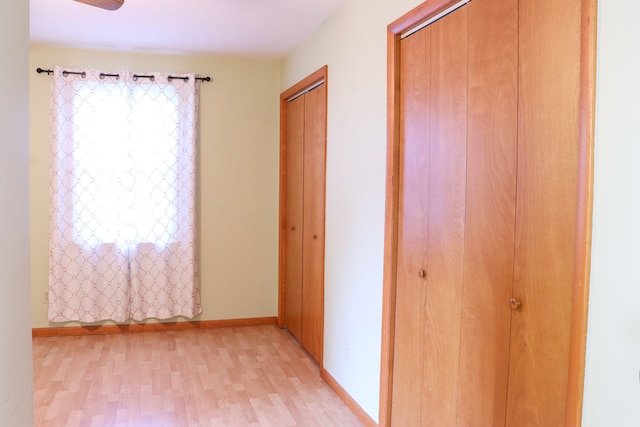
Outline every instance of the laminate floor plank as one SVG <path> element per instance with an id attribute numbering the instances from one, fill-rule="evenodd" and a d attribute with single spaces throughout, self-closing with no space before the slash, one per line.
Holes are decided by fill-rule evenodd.
<path id="1" fill-rule="evenodd" d="M 33 338 L 34 392 L 35 425 L 39 427 L 86 427 L 129 426 L 170 427 L 251 426 L 296 427 L 359 426 L 363 425 L 319 375 L 319 367 L 288 333 L 272 325 L 189 331 L 171 331 L 123 334 Z"/>

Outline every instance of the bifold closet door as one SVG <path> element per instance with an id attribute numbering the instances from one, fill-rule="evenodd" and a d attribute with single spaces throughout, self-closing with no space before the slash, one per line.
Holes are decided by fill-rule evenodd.
<path id="1" fill-rule="evenodd" d="M 388 328 L 390 383 L 383 376 L 381 425 L 456 427 L 560 427 L 577 424 L 581 386 L 577 371 L 578 341 L 583 331 L 572 329 L 584 308 L 574 306 L 574 298 L 580 298 L 584 264 L 580 258 L 588 256 L 585 239 L 589 195 L 584 195 L 589 165 L 589 96 L 587 86 L 593 84 L 586 70 L 589 28 L 593 4 L 580 0 L 473 0 L 414 33 L 401 38 L 403 21 L 410 25 L 452 5 L 454 1 L 436 0 L 431 4 L 423 4 L 389 27 L 393 35 L 390 58 L 394 80 L 390 81 L 391 125 L 399 128 L 390 141 L 391 166 L 388 173 L 387 252 L 386 300 L 389 310 Z"/>
<path id="2" fill-rule="evenodd" d="M 497 427 L 504 425 L 508 376 L 511 311 L 509 301 L 512 296 L 516 199 L 518 97 L 518 0 L 480 0 L 471 2 L 466 6 L 468 13 L 468 112 L 467 176 L 464 283 L 461 340 L 460 379 L 458 391 L 458 427 L 492 426 Z"/>
<path id="3" fill-rule="evenodd" d="M 287 141 L 285 167 L 286 184 L 284 237 L 285 241 L 285 281 L 286 285 L 284 317 L 284 324 L 287 328 L 299 342 L 302 338 L 302 304 L 303 282 L 303 161 L 305 110 L 305 97 L 299 97 L 286 104 L 286 120 L 285 137 Z"/>
<path id="4" fill-rule="evenodd" d="M 399 214 L 398 223 L 395 329 L 395 346 L 393 370 L 392 425 L 405 426 L 421 425 L 421 400 L 424 378 L 424 361 L 428 330 L 423 326 L 426 321 L 426 278 L 430 174 L 429 170 L 431 101 L 430 82 L 431 55 L 429 48 L 431 36 L 429 29 L 425 29 L 402 41 L 401 58 L 402 68 L 400 113 L 401 117 L 400 138 Z"/>
<path id="5" fill-rule="evenodd" d="M 284 231 L 285 245 L 285 292 L 284 325 L 317 362 L 321 362 L 323 350 L 324 264 L 325 174 L 326 116 L 326 83 L 321 84 L 287 102 L 286 107 L 285 142 L 285 217 Z"/>
<path id="6" fill-rule="evenodd" d="M 456 426 L 462 300 L 466 173 L 466 130 L 467 114 L 467 16 L 464 8 L 402 40 L 401 56 L 401 132 L 399 221 L 398 226 L 398 251 L 392 413 L 393 426 Z"/>
<path id="7" fill-rule="evenodd" d="M 516 198 L 517 140 L 518 0 L 483 0 L 471 3 L 401 41 L 401 105 L 400 208 L 398 230 L 398 262 L 392 416 L 392 425 L 451 426 L 499 426 L 504 424 L 507 394 L 511 312 L 509 301 L 512 295 Z M 489 26 L 486 22 L 499 22 L 503 25 Z"/>
<path id="8" fill-rule="evenodd" d="M 579 142 L 579 128 L 581 0 L 520 0 L 519 5 L 519 89 L 518 176 L 514 297 L 523 304 L 513 315 L 508 393 L 507 427 L 552 427 L 565 425 L 569 369 L 574 268 L 576 264 L 576 249 Z"/>
<path id="9" fill-rule="evenodd" d="M 301 344 L 318 362 L 322 360 L 323 315 L 324 281 L 324 229 L 325 195 L 325 177 L 324 168 L 325 162 L 326 106 L 326 92 L 324 83 L 303 95 L 305 99 L 304 125 L 303 184 L 303 240 L 302 281 L 303 285 L 302 300 L 302 333 Z"/>

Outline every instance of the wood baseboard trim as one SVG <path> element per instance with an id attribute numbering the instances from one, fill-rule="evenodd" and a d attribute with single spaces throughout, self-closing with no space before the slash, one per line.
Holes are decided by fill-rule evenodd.
<path id="1" fill-rule="evenodd" d="M 168 331 L 199 330 L 232 327 L 254 326 L 263 325 L 275 325 L 277 321 L 277 317 L 270 317 L 235 319 L 178 322 L 133 324 L 127 324 L 88 326 L 54 327 L 46 328 L 32 328 L 32 337 L 51 337 L 66 336 L 97 335 L 129 333 Z"/>
<path id="2" fill-rule="evenodd" d="M 366 427 L 378 427 L 378 425 L 357 403 L 327 371 L 323 368 L 321 368 L 320 373 L 321 378 L 325 381 L 344 402 L 347 406 L 359 419 Z"/>

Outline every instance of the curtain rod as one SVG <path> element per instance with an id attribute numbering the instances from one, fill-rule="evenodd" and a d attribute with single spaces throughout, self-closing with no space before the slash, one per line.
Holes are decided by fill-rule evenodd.
<path id="1" fill-rule="evenodd" d="M 47 69 L 43 69 L 39 67 L 36 70 L 38 74 L 45 73 L 50 76 L 53 72 L 53 70 Z M 139 78 L 148 78 L 154 80 L 154 75 L 138 75 L 134 74 L 132 79 L 136 80 Z M 62 72 L 65 76 L 69 74 L 78 75 L 86 75 L 86 72 L 65 71 Z M 119 77 L 119 74 L 100 73 L 100 78 L 107 77 Z M 197 77 L 194 79 L 206 82 L 210 82 L 211 78 L 208 76 L 204 77 Z M 168 80 L 170 81 L 173 79 L 188 80 L 188 77 L 168 76 Z"/>

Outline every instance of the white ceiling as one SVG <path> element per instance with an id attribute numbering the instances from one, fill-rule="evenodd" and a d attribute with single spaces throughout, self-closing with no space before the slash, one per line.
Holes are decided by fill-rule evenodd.
<path id="1" fill-rule="evenodd" d="M 282 57 L 301 41 L 307 37 L 342 4 L 344 0 L 126 0 L 120 10 L 108 11 L 71 0 L 30 0 L 30 30 L 32 42 L 66 46 L 115 50 L 145 51 L 160 53 L 219 54 L 272 58 Z"/>

